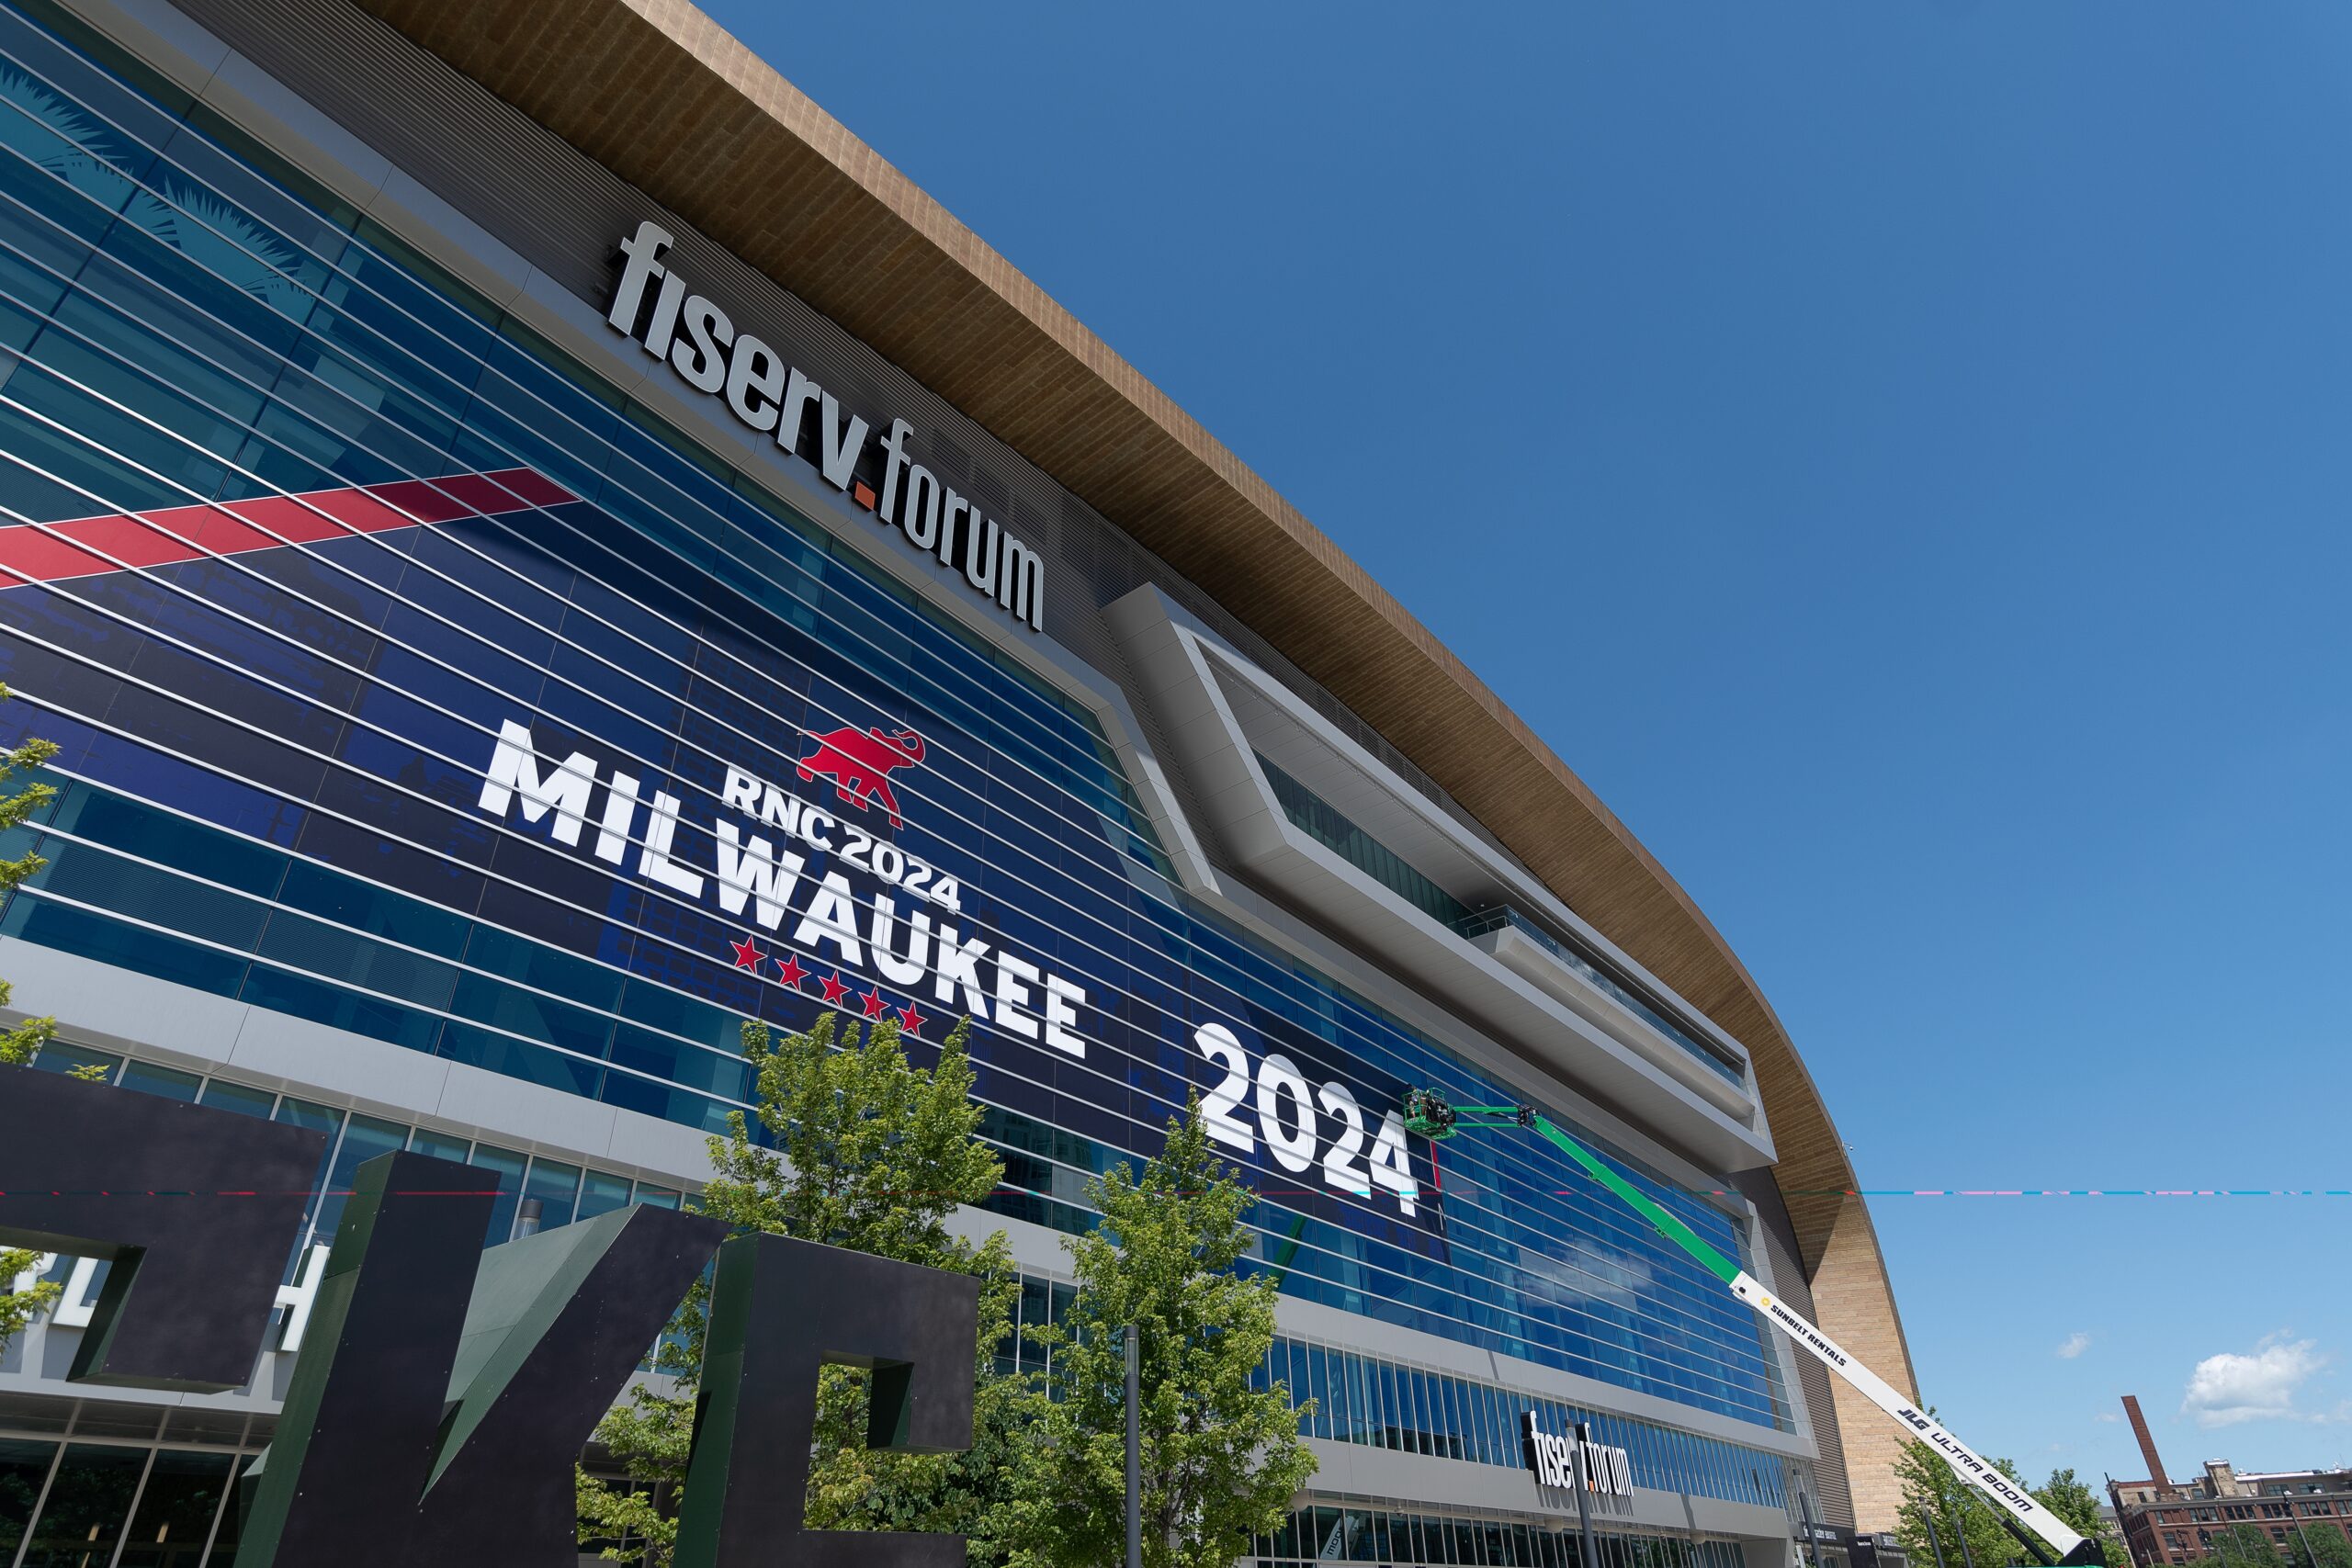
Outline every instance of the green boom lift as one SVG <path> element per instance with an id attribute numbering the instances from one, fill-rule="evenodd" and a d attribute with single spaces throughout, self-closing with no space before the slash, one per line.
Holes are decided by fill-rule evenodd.
<path id="1" fill-rule="evenodd" d="M 1440 1141 L 1468 1128 L 1517 1128 L 1539 1134 L 1645 1219 L 1655 1230 L 1712 1271 L 1736 1297 L 1758 1312 L 1809 1353 L 1942 1455 L 1957 1474 L 1989 1496 L 2030 1549 L 2048 1556 L 2019 1527 L 2055 1547 L 2057 1563 L 2075 1568 L 2104 1562 L 2098 1542 L 2082 1538 L 2024 1489 L 1954 1437 L 1915 1402 L 1908 1400 L 1706 1241 L 1544 1115 L 1528 1106 L 1453 1106 L 1432 1090 L 1415 1090 L 1405 1096 L 1405 1124 L 1409 1131 Z"/>

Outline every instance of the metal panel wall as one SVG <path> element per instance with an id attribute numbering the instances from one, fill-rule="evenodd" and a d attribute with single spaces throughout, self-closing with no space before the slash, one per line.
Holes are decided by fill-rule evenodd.
<path id="1" fill-rule="evenodd" d="M 1856 1529 L 1853 1502 L 1841 1436 L 1827 1370 L 1810 1354 L 1792 1356 L 1821 1461 L 1814 1469 L 1821 1522 Z M 1772 1271 L 1774 1287 L 1808 1320 L 1819 1320 L 1796 1247 L 1792 1226 L 1778 1186 L 1768 1169 L 1736 1173 L 1732 1179 L 1740 1191 L 1755 1204 L 1759 1217 L 1758 1238 Z"/>

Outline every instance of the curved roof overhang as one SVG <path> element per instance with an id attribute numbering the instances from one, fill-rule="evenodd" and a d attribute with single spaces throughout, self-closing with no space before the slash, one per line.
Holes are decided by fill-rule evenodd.
<path id="1" fill-rule="evenodd" d="M 1193 581 L 1361 716 L 1470 810 L 1563 899 L 1750 1049 L 1780 1157 L 1776 1173 L 1825 1325 L 1894 1382 L 1911 1382 L 1910 1362 L 1869 1217 L 1827 1109 L 1772 1008 L 1719 932 L 1655 858 L 1529 727 L 1357 564 L 1172 400 L 928 195 L 701 12 L 682 0 L 358 0 L 359 5 L 679 214 L 932 388 Z"/>

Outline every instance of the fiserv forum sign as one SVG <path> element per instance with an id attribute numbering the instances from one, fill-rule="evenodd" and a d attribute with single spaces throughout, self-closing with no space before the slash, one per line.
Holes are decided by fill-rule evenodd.
<path id="1" fill-rule="evenodd" d="M 1528 1409 L 1521 1414 L 1522 1451 L 1524 1462 L 1541 1488 L 1572 1488 L 1579 1485 L 1595 1494 L 1623 1496 L 1631 1492 L 1630 1457 L 1625 1448 L 1591 1442 L 1586 1423 L 1577 1423 L 1572 1436 L 1560 1437 L 1544 1430 L 1539 1412 Z"/>
<path id="2" fill-rule="evenodd" d="M 723 308 L 690 288 L 682 276 L 661 260 L 675 237 L 648 220 L 618 244 L 624 262 L 605 319 L 699 392 L 722 397 L 735 419 L 756 433 L 770 434 L 781 451 L 810 461 L 828 484 L 902 533 L 907 545 L 934 556 L 940 567 L 960 570 L 972 592 L 991 599 L 1015 621 L 1043 631 L 1046 567 L 1035 550 L 910 457 L 907 445 L 914 428 L 897 417 L 877 439 L 868 420 L 846 411 L 838 399 L 753 333 L 741 330 Z M 872 468 L 868 452 L 879 455 L 878 486 L 861 476 Z"/>
<path id="3" fill-rule="evenodd" d="M 777 1235 L 734 1235 L 716 1218 L 638 1205 L 481 1251 L 493 1196 L 474 1167 L 399 1152 L 362 1165 L 329 1258 L 308 1337 L 268 1450 L 249 1468 L 238 1568 L 572 1568 L 578 1560 L 574 1467 L 582 1449 L 695 1279 L 717 1255 L 703 1380 L 680 1518 L 677 1568 L 961 1568 L 963 1539 L 935 1534 L 808 1531 L 802 1516 L 821 1362 L 874 1368 L 870 1444 L 942 1452 L 969 1446 L 978 1280 Z M 67 1377 L 85 1383 L 216 1393 L 254 1378 L 272 1303 L 325 1147 L 325 1134 L 31 1070 L 0 1072 L 0 1243 L 114 1260 Z"/>

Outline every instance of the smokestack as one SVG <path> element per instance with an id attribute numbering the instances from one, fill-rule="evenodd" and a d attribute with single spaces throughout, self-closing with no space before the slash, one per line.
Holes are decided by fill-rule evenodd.
<path id="1" fill-rule="evenodd" d="M 2153 1483 L 2158 1490 L 2159 1495 L 2170 1495 L 2172 1488 L 2136 1396 L 2128 1394 L 2122 1397 L 2123 1407 L 2136 1438 Z"/>

